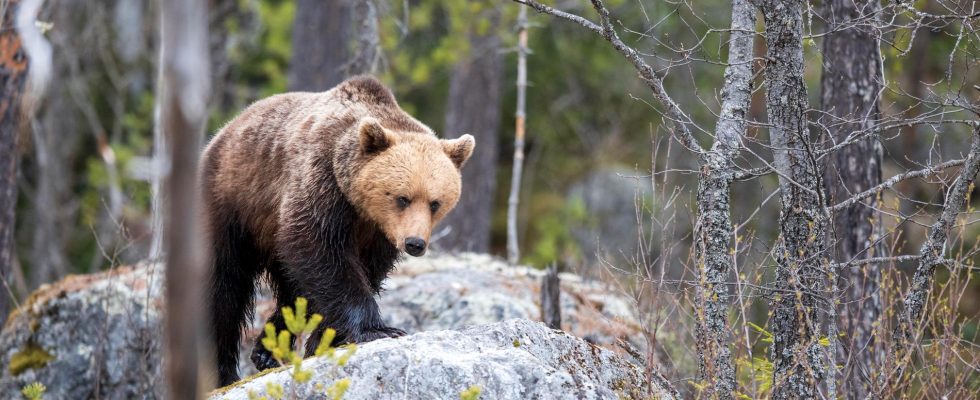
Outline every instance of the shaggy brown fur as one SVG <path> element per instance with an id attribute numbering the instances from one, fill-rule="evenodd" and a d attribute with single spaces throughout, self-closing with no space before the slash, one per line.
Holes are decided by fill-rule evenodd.
<path id="1" fill-rule="evenodd" d="M 374 78 L 360 77 L 347 80 L 328 92 L 317 93 L 291 93 L 273 96 L 252 105 L 217 133 L 203 154 L 201 177 L 213 258 L 210 300 L 220 384 L 226 385 L 237 380 L 237 353 L 241 329 L 251 309 L 254 281 L 266 271 L 280 307 L 292 304 L 298 295 L 308 298 L 311 311 L 324 315 L 323 326 L 338 330 L 337 342 L 361 342 L 403 335 L 403 331 L 384 325 L 374 298 L 401 250 L 417 256 L 424 253 L 432 227 L 454 207 L 460 195 L 460 169 L 472 153 L 475 141 L 469 134 L 454 140 L 438 140 L 430 129 L 401 110 L 389 90 Z M 278 366 L 259 344 L 251 357 L 260 369 Z M 284 330 L 282 316 L 277 313 L 269 322 Z M 307 345 L 307 353 L 317 346 L 320 330 Z"/>

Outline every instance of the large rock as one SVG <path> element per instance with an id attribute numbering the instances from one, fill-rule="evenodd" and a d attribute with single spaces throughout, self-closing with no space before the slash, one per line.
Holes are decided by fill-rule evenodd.
<path id="1" fill-rule="evenodd" d="M 597 264 L 600 259 L 612 261 L 614 265 L 631 265 L 628 257 L 638 245 L 637 220 L 637 200 L 642 198 L 644 202 L 641 218 L 645 219 L 651 206 L 652 181 L 636 170 L 618 167 L 607 167 L 594 171 L 580 181 L 572 185 L 568 192 L 568 198 L 572 201 L 581 203 L 588 218 L 584 221 L 569 221 L 568 227 L 579 247 L 581 254 L 590 265 Z M 626 256 L 616 249 L 628 249 Z"/>
<path id="2" fill-rule="evenodd" d="M 544 271 L 511 265 L 487 255 L 467 253 L 453 256 L 447 255 L 405 260 L 385 284 L 386 289 L 380 297 L 381 310 L 389 324 L 413 332 L 443 329 L 454 329 L 470 325 L 491 323 L 513 318 L 540 320 L 540 287 Z M 622 340 L 638 348 L 645 348 L 635 312 L 629 299 L 598 282 L 585 280 L 575 275 L 563 273 L 561 277 L 561 295 L 562 329 L 591 342 L 610 347 Z"/>
<path id="3" fill-rule="evenodd" d="M 345 399 L 458 399 L 461 392 L 474 385 L 480 388 L 481 399 L 667 399 L 675 397 L 655 383 L 650 394 L 642 370 L 614 353 L 559 331 L 549 329 L 541 323 L 520 319 L 474 326 L 457 331 L 424 332 L 396 339 L 384 339 L 362 345 L 342 368 L 327 358 L 314 358 L 304 361 L 303 368 L 313 371 L 313 380 L 299 384 L 292 378 L 292 369 L 286 368 L 250 379 L 212 393 L 211 399 L 245 399 L 266 393 L 271 382 L 299 398 L 327 398 L 324 391 L 339 379 L 350 378 L 350 385 L 346 392 Z"/>
<path id="4" fill-rule="evenodd" d="M 17 393 L 23 386 L 36 381 L 47 385 L 50 398 L 162 398 L 160 343 L 162 312 L 162 271 L 154 264 L 122 268 L 98 274 L 69 277 L 55 284 L 42 287 L 11 315 L 0 336 L 0 393 Z M 466 254 L 457 256 L 434 256 L 405 260 L 386 283 L 387 289 L 380 297 L 381 309 L 389 323 L 410 332 L 452 329 L 497 322 L 513 318 L 538 319 L 540 271 L 522 267 L 513 267 L 487 256 Z M 562 274 L 563 330 L 619 352 L 624 343 L 642 350 L 644 346 L 629 300 L 597 283 L 583 280 L 574 275 Z M 256 319 L 242 345 L 242 375 L 255 372 L 247 357 L 265 319 L 276 307 L 263 289 L 256 304 Z M 411 343 L 412 338 L 378 343 Z M 441 337 L 462 333 L 440 332 L 432 334 Z"/>
<path id="5" fill-rule="evenodd" d="M 125 399 L 162 397 L 160 337 L 162 330 L 161 270 L 145 266 L 123 267 L 99 274 L 71 276 L 53 285 L 44 285 L 10 316 L 0 335 L 0 365 L 4 366 L 0 380 L 0 397 L 8 398 L 17 395 L 23 386 L 33 382 L 42 382 L 47 388 L 47 399 L 92 398 Z"/>

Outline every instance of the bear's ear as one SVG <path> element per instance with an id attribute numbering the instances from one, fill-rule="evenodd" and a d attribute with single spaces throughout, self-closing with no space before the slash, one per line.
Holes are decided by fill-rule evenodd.
<path id="1" fill-rule="evenodd" d="M 363 154 L 369 155 L 379 153 L 394 145 L 396 140 L 395 136 L 387 131 L 375 118 L 364 118 L 360 124 L 359 130 L 360 134 L 360 147 Z"/>
<path id="2" fill-rule="evenodd" d="M 473 136 L 468 134 L 465 134 L 456 139 L 448 139 L 442 140 L 442 145 L 444 150 L 447 155 L 458 168 L 462 168 L 462 167 L 472 154 L 475 146 L 475 140 Z"/>

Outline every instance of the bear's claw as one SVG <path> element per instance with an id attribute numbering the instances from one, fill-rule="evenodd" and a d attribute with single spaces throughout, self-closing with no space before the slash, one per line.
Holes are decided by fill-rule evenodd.
<path id="1" fill-rule="evenodd" d="M 260 372 L 271 368 L 275 368 L 280 366 L 279 362 L 274 359 L 271 353 L 267 350 L 256 345 L 250 357 L 253 363 Z"/>

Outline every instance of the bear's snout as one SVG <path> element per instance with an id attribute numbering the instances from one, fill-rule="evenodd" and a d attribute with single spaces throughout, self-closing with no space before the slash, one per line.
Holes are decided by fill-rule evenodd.
<path id="1" fill-rule="evenodd" d="M 413 256 L 420 256 L 424 254 L 426 249 L 426 241 L 418 237 L 410 237 L 405 240 L 405 249 L 407 253 Z"/>

